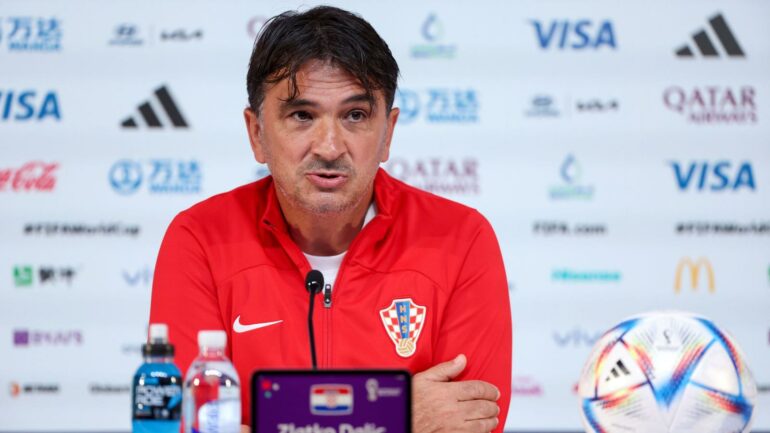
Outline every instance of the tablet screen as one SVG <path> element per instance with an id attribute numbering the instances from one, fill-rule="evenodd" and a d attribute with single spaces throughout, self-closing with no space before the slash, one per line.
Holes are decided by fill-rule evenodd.
<path id="1" fill-rule="evenodd" d="M 410 377 L 408 372 L 396 370 L 359 371 L 355 370 L 333 370 L 329 371 L 257 371 L 252 378 L 252 433 L 398 433 L 411 431 L 411 402 Z"/>

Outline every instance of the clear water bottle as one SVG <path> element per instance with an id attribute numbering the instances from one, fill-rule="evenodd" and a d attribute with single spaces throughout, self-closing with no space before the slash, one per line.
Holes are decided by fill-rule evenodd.
<path id="1" fill-rule="evenodd" d="M 142 346 L 144 362 L 135 373 L 132 390 L 132 433 L 178 433 L 181 419 L 182 387 L 182 379 L 180 371 L 173 362 L 174 348 L 168 341 L 168 327 L 164 324 L 151 324 L 149 330 L 149 342 Z"/>
<path id="2" fill-rule="evenodd" d="M 184 390 L 184 406 L 183 413 L 185 433 L 239 433 L 241 422 L 240 382 L 236 371 L 229 359 L 225 355 L 227 337 L 225 331 L 200 331 L 198 335 L 199 355 L 192 364 L 185 377 Z"/>

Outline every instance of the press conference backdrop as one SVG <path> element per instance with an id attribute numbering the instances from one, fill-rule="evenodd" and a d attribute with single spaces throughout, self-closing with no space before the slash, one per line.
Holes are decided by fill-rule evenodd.
<path id="1" fill-rule="evenodd" d="M 755 430 L 770 429 L 770 20 L 770 3 L 763 1 L 597 1 L 333 2 L 364 15 L 388 42 L 402 70 L 396 104 L 402 110 L 386 170 L 408 183 L 479 209 L 494 225 L 504 255 L 514 324 L 513 393 L 507 431 L 581 430 L 575 385 L 583 362 L 600 333 L 628 315 L 655 309 L 687 310 L 709 316 L 733 334 L 745 352 L 761 390 Z M 127 431 L 130 427 L 130 380 L 138 364 L 148 316 L 154 261 L 165 229 L 176 213 L 203 199 L 267 175 L 267 168 L 253 162 L 241 114 L 246 104 L 245 75 L 253 41 L 266 19 L 286 9 L 312 6 L 307 3 L 240 1 L 0 1 L 0 286 L 0 431 Z"/>

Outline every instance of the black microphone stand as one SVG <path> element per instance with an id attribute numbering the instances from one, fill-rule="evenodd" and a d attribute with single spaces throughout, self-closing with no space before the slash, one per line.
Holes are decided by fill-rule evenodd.
<path id="1" fill-rule="evenodd" d="M 313 370 L 317 370 L 317 363 L 315 341 L 313 321 L 314 301 L 315 295 L 323 288 L 324 278 L 321 272 L 317 270 L 312 270 L 307 274 L 305 283 L 309 294 L 308 330 L 312 365 Z"/>

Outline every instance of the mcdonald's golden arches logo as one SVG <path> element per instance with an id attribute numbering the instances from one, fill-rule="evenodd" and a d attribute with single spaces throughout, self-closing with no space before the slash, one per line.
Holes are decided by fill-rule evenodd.
<path id="1" fill-rule="evenodd" d="M 711 263 L 707 258 L 701 257 L 694 261 L 689 257 L 684 257 L 679 262 L 676 269 L 674 290 L 677 294 L 681 292 L 683 275 L 689 275 L 690 285 L 692 291 L 697 291 L 700 286 L 699 284 L 702 269 L 705 270 L 708 283 L 708 289 L 711 294 L 716 292 L 714 272 Z M 684 272 L 686 268 L 690 272 Z"/>

